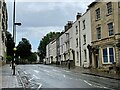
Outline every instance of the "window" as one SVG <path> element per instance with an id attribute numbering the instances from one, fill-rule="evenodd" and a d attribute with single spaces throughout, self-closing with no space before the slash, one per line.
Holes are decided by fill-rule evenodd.
<path id="1" fill-rule="evenodd" d="M 118 3 L 118 7 L 120 8 L 120 0 Z"/>
<path id="2" fill-rule="evenodd" d="M 100 18 L 100 9 L 99 7 L 96 11 L 96 20 L 99 20 Z"/>
<path id="3" fill-rule="evenodd" d="M 107 48 L 103 49 L 103 59 L 104 63 L 107 63 L 108 61 L 108 57 Z"/>
<path id="4" fill-rule="evenodd" d="M 109 48 L 109 54 L 110 62 L 112 62 L 113 64 L 114 60 L 114 53 L 113 48 Z"/>
<path id="5" fill-rule="evenodd" d="M 79 53 L 77 51 L 77 63 L 79 63 Z"/>
<path id="6" fill-rule="evenodd" d="M 87 53 L 85 48 L 84 52 L 85 62 L 87 59 Z"/>
<path id="7" fill-rule="evenodd" d="M 108 3 L 107 4 L 107 13 L 108 15 L 112 13 L 112 3 L 110 2 Z"/>
<path id="8" fill-rule="evenodd" d="M 108 23 L 108 24 L 109 36 L 113 35 L 113 23 L 111 22 L 112 23 Z"/>
<path id="9" fill-rule="evenodd" d="M 76 34 L 78 34 L 78 26 L 76 26 Z"/>
<path id="10" fill-rule="evenodd" d="M 1 8 L 1 0 L 0 2 L 0 10 Z"/>
<path id="11" fill-rule="evenodd" d="M 84 44 L 86 44 L 86 35 L 83 35 L 84 40 Z"/>
<path id="12" fill-rule="evenodd" d="M 76 40 L 76 47 L 78 47 L 78 37 Z"/>
<path id="13" fill-rule="evenodd" d="M 85 20 L 83 20 L 83 31 L 85 28 Z"/>
<path id="14" fill-rule="evenodd" d="M 96 28 L 97 34 L 97 39 L 101 39 L 101 27 L 97 27 L 99 28 Z"/>
<path id="15" fill-rule="evenodd" d="M 107 48 L 104 48 L 103 51 L 103 62 L 106 63 L 113 63 L 115 61 L 114 58 L 114 49 L 111 47 Z"/>

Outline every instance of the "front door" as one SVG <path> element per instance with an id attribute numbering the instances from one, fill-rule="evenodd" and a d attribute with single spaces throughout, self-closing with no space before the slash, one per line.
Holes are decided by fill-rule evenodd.
<path id="1" fill-rule="evenodd" d="M 95 60 L 96 64 L 95 62 L 96 68 L 98 68 L 98 61 L 99 59 L 97 54 L 96 57 L 96 62 Z"/>

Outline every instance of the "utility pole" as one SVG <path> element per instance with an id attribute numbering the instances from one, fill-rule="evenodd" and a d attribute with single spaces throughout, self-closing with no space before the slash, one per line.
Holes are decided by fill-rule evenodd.
<path id="1" fill-rule="evenodd" d="M 15 19 L 16 21 L 16 14 L 15 16 L 16 13 L 15 12 L 16 8 L 15 10 L 16 6 L 15 8 L 16 4 L 15 6 L 15 0 L 14 1 L 13 14 L 13 36 L 14 44 L 16 44 L 16 25 L 21 26 L 21 23 L 16 23 Z M 15 75 L 15 62 L 16 50 L 17 50 L 15 46 L 13 49 L 14 53 L 14 60 L 12 60 L 12 63 L 13 75 Z"/>

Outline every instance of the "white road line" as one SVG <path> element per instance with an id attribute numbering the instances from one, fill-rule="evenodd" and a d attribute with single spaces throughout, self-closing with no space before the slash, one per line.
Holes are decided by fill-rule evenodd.
<path id="1" fill-rule="evenodd" d="M 34 72 L 39 73 L 39 71 L 35 70 L 34 71 Z"/>
<path id="2" fill-rule="evenodd" d="M 61 72 L 55 69 L 53 69 L 53 71 L 57 72 Z"/>
<path id="3" fill-rule="evenodd" d="M 42 70 L 49 73 L 51 71 L 46 70 Z"/>
<path id="4" fill-rule="evenodd" d="M 84 81 L 84 82 L 91 86 L 93 85 L 91 84 L 85 80 Z"/>
<path id="5" fill-rule="evenodd" d="M 39 86 L 37 90 L 39 90 L 41 88 L 42 84 L 39 84 Z"/>
<path id="6" fill-rule="evenodd" d="M 32 78 L 27 81 L 31 81 L 34 77 L 32 77 Z"/>
<path id="7" fill-rule="evenodd" d="M 39 79 L 41 79 L 35 75 L 33 75 L 34 78 Z"/>
<path id="8" fill-rule="evenodd" d="M 28 72 L 24 71 L 25 74 L 28 74 L 26 73 Z"/>
<path id="9" fill-rule="evenodd" d="M 67 75 L 63 75 L 64 79 L 66 76 Z"/>

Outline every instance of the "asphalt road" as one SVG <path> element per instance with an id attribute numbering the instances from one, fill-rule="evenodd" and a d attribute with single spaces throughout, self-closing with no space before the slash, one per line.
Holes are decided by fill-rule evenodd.
<path id="1" fill-rule="evenodd" d="M 81 73 L 82 74 L 75 73 L 71 71 L 49 65 L 40 65 L 34 64 L 36 65 L 19 65 L 17 66 L 17 70 L 18 70 L 20 75 L 23 80 L 23 81 L 27 81 L 29 82 L 28 87 L 31 88 L 39 88 L 37 89 L 42 88 L 87 88 L 91 89 L 96 88 L 101 88 L 114 90 L 119 89 L 120 82 L 117 80 L 106 78 L 95 76 L 83 74 Z"/>

